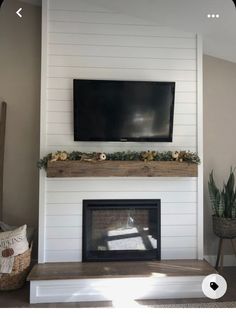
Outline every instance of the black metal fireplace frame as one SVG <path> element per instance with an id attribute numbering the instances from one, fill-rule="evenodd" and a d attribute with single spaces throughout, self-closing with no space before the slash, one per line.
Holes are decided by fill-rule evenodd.
<path id="1" fill-rule="evenodd" d="M 140 199 L 127 199 L 117 200 L 113 199 L 109 200 L 83 200 L 83 218 L 82 241 L 82 262 L 115 261 L 140 261 L 157 260 L 161 260 L 161 203 L 160 199 Z M 122 209 L 125 207 L 133 207 L 142 209 L 144 207 L 153 208 L 156 210 L 156 214 L 157 218 L 155 230 L 158 237 L 157 240 L 157 249 L 141 251 L 137 250 L 132 250 L 106 251 L 87 251 L 87 244 L 89 240 L 89 236 L 88 232 L 85 228 L 86 224 L 91 226 L 91 218 L 90 214 L 93 208 L 99 208 L 100 205 L 104 209 L 114 207 L 117 209 Z"/>

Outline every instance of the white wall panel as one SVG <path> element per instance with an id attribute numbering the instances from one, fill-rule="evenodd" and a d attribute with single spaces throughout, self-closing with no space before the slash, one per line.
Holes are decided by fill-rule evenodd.
<path id="1" fill-rule="evenodd" d="M 43 112 L 46 117 L 45 126 L 41 132 L 45 137 L 45 148 L 41 148 L 42 152 L 54 151 L 59 149 L 108 152 L 126 150 L 173 150 L 182 149 L 197 150 L 197 44 L 196 35 L 155 25 L 147 21 L 115 12 L 99 5 L 97 1 L 73 0 L 49 0 L 47 40 L 47 71 L 45 75 L 47 98 L 42 105 Z M 40 210 L 44 214 L 45 230 L 44 242 L 42 251 L 46 262 L 81 261 L 82 233 L 82 200 L 87 199 L 130 199 L 134 198 L 149 199 L 161 199 L 162 247 L 162 259 L 186 259 L 197 258 L 197 196 L 198 180 L 193 178 L 155 178 L 151 179 L 135 178 L 113 178 L 49 179 L 45 178 L 45 191 L 40 193 L 45 195 L 45 208 Z M 176 90 L 173 143 L 123 143 L 73 142 L 73 78 L 92 79 L 158 81 L 176 81 Z"/>

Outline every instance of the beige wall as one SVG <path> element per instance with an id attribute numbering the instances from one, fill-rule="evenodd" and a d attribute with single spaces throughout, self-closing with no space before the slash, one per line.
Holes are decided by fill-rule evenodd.
<path id="1" fill-rule="evenodd" d="M 15 0 L 5 1 L 0 11 L 0 97 L 8 103 L 6 133 L 4 177 L 3 220 L 8 223 L 14 225 L 19 225 L 25 223 L 32 226 L 37 227 L 38 212 L 38 172 L 36 165 L 39 155 L 39 113 L 40 91 L 40 76 L 41 24 L 41 8 L 23 3 Z M 19 7 L 23 7 L 23 19 L 17 17 L 15 12 Z"/>
<path id="2" fill-rule="evenodd" d="M 214 236 L 212 231 L 211 216 L 208 194 L 207 182 L 210 171 L 214 169 L 217 181 L 220 186 L 229 174 L 230 166 L 236 167 L 236 146 L 235 142 L 236 134 L 236 64 L 212 57 L 208 56 L 204 56 L 203 65 L 204 87 L 204 187 L 205 239 L 205 254 L 213 255 L 216 254 L 218 238 Z M 225 252 L 230 254 L 231 250 L 228 244 L 228 251 Z"/>

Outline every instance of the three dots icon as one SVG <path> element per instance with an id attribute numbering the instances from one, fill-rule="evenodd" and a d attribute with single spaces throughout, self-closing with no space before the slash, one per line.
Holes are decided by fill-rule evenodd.
<path id="1" fill-rule="evenodd" d="M 207 14 L 207 18 L 211 19 L 215 19 L 216 17 L 216 19 L 220 18 L 220 15 L 218 14 Z"/>

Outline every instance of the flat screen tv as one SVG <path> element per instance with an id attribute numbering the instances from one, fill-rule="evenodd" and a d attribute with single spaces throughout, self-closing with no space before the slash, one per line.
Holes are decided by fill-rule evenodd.
<path id="1" fill-rule="evenodd" d="M 175 82 L 128 81 L 94 80 L 74 79 L 74 141 L 96 141 L 153 142 L 172 142 L 175 89 Z"/>

